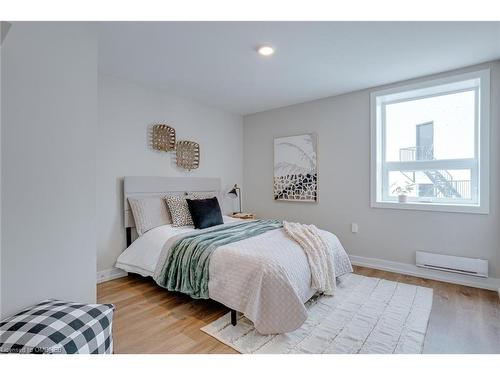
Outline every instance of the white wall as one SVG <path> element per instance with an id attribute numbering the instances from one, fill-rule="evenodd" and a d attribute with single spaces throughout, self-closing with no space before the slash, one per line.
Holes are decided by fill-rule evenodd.
<path id="1" fill-rule="evenodd" d="M 56 298 L 75 301 L 95 302 L 96 237 L 95 232 L 95 169 L 97 106 L 97 29 L 93 23 L 46 23 L 26 22 L 13 24 L 2 47 L 2 112 L 1 157 L 2 219 L 1 260 L 2 316 L 9 315 L 24 307 L 46 298 Z"/>
<path id="2" fill-rule="evenodd" d="M 2 45 L 4 37 L 3 24 L 4 21 L 0 21 L 0 167 L 1 165 L 1 135 L 2 123 L 1 119 L 2 115 L 1 94 L 1 79 L 2 75 L 1 72 L 2 50 Z M 1 244 L 1 213 L 0 216 L 0 318 L 2 315 L 2 289 L 1 285 L 2 275 L 2 265 L 1 261 L 2 257 Z M 1 172 L 0 174 L 0 214 L 1 212 Z"/>
<path id="3" fill-rule="evenodd" d="M 97 248 L 97 267 L 99 271 L 111 269 L 120 253 L 125 249 L 125 230 L 123 226 L 123 213 L 122 180 L 124 176 L 136 175 L 143 176 L 184 176 L 221 177 L 223 190 L 228 192 L 234 183 L 242 184 L 243 125 L 241 116 L 234 115 L 165 93 L 116 78 L 107 76 L 99 76 L 99 114 L 97 180 L 97 215 L 98 219 Z M 148 141 L 148 128 L 154 123 L 165 123 L 176 128 L 177 139 L 194 140 L 200 144 L 201 156 L 200 168 L 190 172 L 177 168 L 172 154 L 152 150 Z M 235 200 L 228 197 L 223 202 L 226 212 L 236 209 Z"/>
<path id="4" fill-rule="evenodd" d="M 499 150 L 500 133 L 499 129 L 500 113 L 500 61 L 457 71 L 453 73 L 491 67 L 491 130 L 490 183 L 490 215 L 449 213 L 370 208 L 370 141 L 369 94 L 380 87 L 273 110 L 244 117 L 244 181 L 245 187 L 244 202 L 246 209 L 264 217 L 276 217 L 316 224 L 321 227 L 336 233 L 350 254 L 361 256 L 414 264 L 415 250 L 426 250 L 448 254 L 482 258 L 490 260 L 490 272 L 493 277 L 500 277 L 500 239 L 499 180 L 500 158 Z M 273 201 L 273 137 L 315 131 L 319 136 L 319 204 L 279 202 Z M 351 221 L 359 223 L 359 233 L 353 234 L 350 230 Z"/>

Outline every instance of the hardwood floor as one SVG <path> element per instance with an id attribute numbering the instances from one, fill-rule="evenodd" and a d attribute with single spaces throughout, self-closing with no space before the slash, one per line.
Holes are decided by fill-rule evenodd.
<path id="1" fill-rule="evenodd" d="M 98 285 L 98 303 L 114 303 L 116 307 L 113 330 L 115 353 L 237 353 L 199 329 L 227 312 L 227 308 L 216 302 L 208 300 L 194 300 L 179 293 L 168 292 L 156 285 L 152 279 L 133 275 L 103 283 Z M 363 275 L 429 287 L 434 289 L 433 307 L 424 346 L 424 353 L 500 353 L 500 306 L 498 294 L 494 292 L 360 267 L 355 267 L 355 272 Z"/>

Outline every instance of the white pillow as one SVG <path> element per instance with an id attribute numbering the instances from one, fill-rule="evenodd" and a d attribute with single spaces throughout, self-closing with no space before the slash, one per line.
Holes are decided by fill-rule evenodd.
<path id="1" fill-rule="evenodd" d="M 140 236 L 149 230 L 159 226 L 171 223 L 171 222 L 164 199 L 159 196 L 146 196 L 144 197 L 132 197 L 128 198 L 129 203 L 132 211 L 138 235 Z"/>

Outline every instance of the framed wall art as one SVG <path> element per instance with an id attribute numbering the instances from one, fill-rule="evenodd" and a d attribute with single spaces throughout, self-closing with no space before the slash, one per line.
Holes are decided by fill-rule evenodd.
<path id="1" fill-rule="evenodd" d="M 274 138 L 274 200 L 281 201 L 317 202 L 318 198 L 317 142 L 317 134 L 304 134 L 291 136 Z"/>

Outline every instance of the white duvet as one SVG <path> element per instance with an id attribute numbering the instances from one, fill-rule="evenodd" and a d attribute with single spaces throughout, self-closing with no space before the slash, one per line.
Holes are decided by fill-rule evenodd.
<path id="1" fill-rule="evenodd" d="M 307 258 L 301 246 L 290 238 L 283 229 L 268 231 L 261 235 L 219 247 L 212 255 L 209 268 L 209 282 L 208 286 L 210 298 L 242 313 L 253 322 L 257 331 L 263 334 L 290 332 L 300 327 L 308 316 L 304 304 L 315 292 L 311 287 L 311 274 Z M 143 276 L 153 276 L 163 248 L 168 239 L 176 235 L 193 231 L 193 227 L 175 227 L 164 225 L 148 231 L 121 254 L 115 266 L 129 272 L 137 273 Z M 339 276 L 352 271 L 351 263 L 345 251 L 336 236 L 330 232 L 320 231 L 334 252 L 335 274 Z M 224 216 L 225 223 L 238 220 Z"/>

